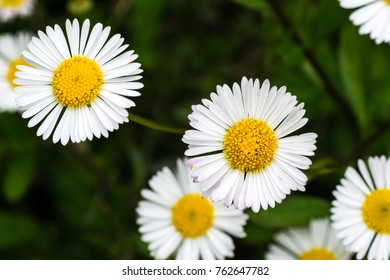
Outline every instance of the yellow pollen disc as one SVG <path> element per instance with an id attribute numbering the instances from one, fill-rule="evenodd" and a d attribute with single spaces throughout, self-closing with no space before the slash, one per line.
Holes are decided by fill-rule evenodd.
<path id="1" fill-rule="evenodd" d="M 18 7 L 26 1 L 24 0 L 0 0 L 0 7 L 9 8 L 16 8 Z"/>
<path id="2" fill-rule="evenodd" d="M 298 259 L 303 260 L 336 260 L 336 258 L 334 254 L 330 251 L 324 248 L 316 247 L 302 253 L 299 257 Z"/>
<path id="3" fill-rule="evenodd" d="M 246 118 L 236 123 L 226 131 L 223 141 L 223 151 L 228 163 L 232 168 L 245 172 L 257 172 L 262 170 L 272 162 L 277 148 L 277 139 L 273 130 L 268 125 L 266 122 L 260 120 L 256 120 L 252 118 Z"/>
<path id="4" fill-rule="evenodd" d="M 20 71 L 15 67 L 18 65 L 23 65 L 30 66 L 29 64 L 24 61 L 21 57 L 19 57 L 10 62 L 9 67 L 7 73 L 7 80 L 11 87 L 14 88 L 17 86 L 17 85 L 13 83 L 13 81 L 16 77 L 15 76 L 15 72 Z"/>
<path id="5" fill-rule="evenodd" d="M 102 72 L 99 65 L 95 61 L 84 56 L 75 56 L 65 60 L 55 69 L 52 81 L 52 87 L 55 98 L 61 104 L 66 107 L 77 108 L 90 105 L 94 99 L 98 96 L 102 87 L 104 81 Z"/>
<path id="6" fill-rule="evenodd" d="M 214 217 L 214 207 L 208 199 L 203 199 L 200 194 L 187 194 L 178 200 L 172 208 L 172 222 L 177 231 L 181 233 L 181 235 L 187 238 L 196 238 L 205 234 L 209 230 L 213 223 Z"/>
<path id="7" fill-rule="evenodd" d="M 390 0 L 385 0 L 385 2 L 386 4 L 390 5 Z"/>
<path id="8" fill-rule="evenodd" d="M 368 195 L 365 200 L 362 207 L 362 214 L 363 220 L 367 227 L 373 230 L 377 233 L 382 234 L 390 234 L 390 189 L 377 189 Z"/>

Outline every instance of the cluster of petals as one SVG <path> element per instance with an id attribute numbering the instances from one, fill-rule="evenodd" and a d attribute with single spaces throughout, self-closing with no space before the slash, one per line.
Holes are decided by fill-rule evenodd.
<path id="1" fill-rule="evenodd" d="M 349 9 L 357 9 L 350 15 L 350 19 L 354 25 L 359 26 L 359 33 L 363 35 L 363 34 L 367 34 L 378 44 L 385 42 L 386 43 L 390 43 L 390 1 L 386 0 L 339 0 L 341 7 Z"/>
<path id="2" fill-rule="evenodd" d="M 327 218 L 322 218 L 311 220 L 308 227 L 293 227 L 285 229 L 275 235 L 274 242 L 275 243 L 271 244 L 265 256 L 269 260 L 289 260 L 304 259 L 303 256 L 311 251 L 321 252 L 313 255 L 320 258 L 323 257 L 328 257 L 328 259 L 343 260 L 350 259 L 352 254 L 347 250 L 340 239 L 336 235 L 336 231 L 331 226 L 331 221 Z"/>
<path id="3" fill-rule="evenodd" d="M 24 32 L 19 32 L 15 34 L 6 33 L 0 36 L 0 111 L 15 112 L 19 110 L 19 108 L 15 100 L 17 96 L 14 90 L 15 84 L 13 83 L 14 75 L 16 70 L 16 64 L 21 58 L 21 53 L 27 46 L 32 37 L 30 33 Z"/>
<path id="4" fill-rule="evenodd" d="M 8 1 L 0 1 L 0 22 L 8 22 L 16 18 L 17 17 L 26 17 L 31 15 L 34 10 L 35 2 L 35 0 L 22 0 L 20 1 L 13 1 L 17 3 L 12 4 L 8 3 L 2 3 L 5 2 L 10 2 Z"/>

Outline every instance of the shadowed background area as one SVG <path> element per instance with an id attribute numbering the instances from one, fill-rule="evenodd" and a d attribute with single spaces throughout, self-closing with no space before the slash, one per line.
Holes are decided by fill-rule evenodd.
<path id="1" fill-rule="evenodd" d="M 274 1 L 270 0 L 203 0 L 195 1 L 167 0 L 89 1 L 93 5 L 84 11 L 78 6 L 82 1 L 45 1 L 38 1 L 33 16 L 0 24 L 0 34 L 29 29 L 33 34 L 57 23 L 64 28 L 66 18 L 90 19 L 92 24 L 99 22 L 112 28 L 111 35 L 119 33 L 138 55 L 143 71 L 141 96 L 133 99 L 136 104 L 129 112 L 161 124 L 177 128 L 182 131 L 189 128 L 187 117 L 193 104 L 198 104 L 202 98 L 208 98 L 217 85 L 239 83 L 242 77 L 267 79 L 277 87 L 285 86 L 300 102 L 304 102 L 309 123 L 297 133 L 313 131 L 319 135 L 316 152 L 311 169 L 306 172 L 309 178 L 306 192 L 292 194 L 281 204 L 270 210 L 252 213 L 249 209 L 250 219 L 245 229 L 248 237 L 235 240 L 235 259 L 263 259 L 275 232 L 288 226 L 306 225 L 310 219 L 329 215 L 332 192 L 343 174 L 347 165 L 355 165 L 358 158 L 389 153 L 388 139 L 390 126 L 389 93 L 390 54 L 388 45 L 377 45 L 366 36 L 358 36 L 358 29 L 348 21 L 349 12 L 340 8 L 337 1 L 319 0 Z M 183 157 L 186 146 L 181 140 L 182 133 L 169 133 L 150 129 L 131 121 L 122 125 L 107 138 L 96 139 L 79 144 L 53 144 L 50 138 L 45 141 L 35 135 L 37 127 L 27 128 L 27 122 L 17 113 L 0 113 L 0 259 L 150 259 L 146 243 L 141 241 L 137 226 L 135 209 L 140 199 L 140 190 L 148 186 L 148 179 L 165 165 L 173 167 L 177 158 Z"/>

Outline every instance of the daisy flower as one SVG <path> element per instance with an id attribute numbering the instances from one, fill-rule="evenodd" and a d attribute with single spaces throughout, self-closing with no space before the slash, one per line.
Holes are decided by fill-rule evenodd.
<path id="1" fill-rule="evenodd" d="M 17 111 L 18 107 L 15 101 L 16 95 L 14 91 L 16 85 L 12 82 L 15 78 L 15 73 L 17 70 L 16 65 L 28 65 L 21 57 L 21 52 L 27 48 L 27 44 L 31 39 L 31 35 L 27 33 L 21 32 L 15 35 L 9 34 L 5 34 L 0 36 L 0 111 Z"/>
<path id="2" fill-rule="evenodd" d="M 136 90 L 142 88 L 143 84 L 139 82 L 134 82 L 141 78 L 140 64 L 133 61 L 138 57 L 133 51 L 123 52 L 129 45 L 122 45 L 124 40 L 118 33 L 109 39 L 110 27 L 103 28 L 102 24 L 98 23 L 90 30 L 90 21 L 85 19 L 81 28 L 76 18 L 73 22 L 66 20 L 66 36 L 58 25 L 46 28 L 46 33 L 39 30 L 38 37 L 33 37 L 28 46 L 28 50 L 22 52 L 22 58 L 33 66 L 17 66 L 20 71 L 15 74 L 18 78 L 13 81 L 19 85 L 14 90 L 21 95 L 15 100 L 23 112 L 22 118 L 31 118 L 27 126 L 32 127 L 41 122 L 36 134 L 46 140 L 53 132 L 53 143 L 60 141 L 65 146 L 69 141 L 78 143 L 87 139 L 92 140 L 93 136 L 98 138 L 102 135 L 108 138 L 108 132 L 118 129 L 119 125 L 128 121 L 128 113 L 126 109 L 136 105 L 133 101 L 124 97 L 133 97 L 141 95 Z"/>
<path id="3" fill-rule="evenodd" d="M 0 0 L 0 21 L 5 22 L 9 21 L 19 16 L 26 16 L 31 15 L 32 12 L 34 7 L 35 1 L 33 0 Z"/>
<path id="4" fill-rule="evenodd" d="M 355 26 L 360 26 L 359 31 L 360 34 L 369 34 L 371 39 L 373 39 L 378 44 L 385 42 L 390 43 L 390 0 L 339 0 L 341 7 L 349 9 L 350 8 L 359 8 L 350 15 L 350 19 Z"/>
<path id="5" fill-rule="evenodd" d="M 177 160 L 177 170 L 175 174 L 166 166 L 150 179 L 149 184 L 152 190 L 146 189 L 142 190 L 141 195 L 146 200 L 140 201 L 136 210 L 139 217 L 136 222 L 140 225 L 139 230 L 142 236 L 142 240 L 149 243 L 148 247 L 153 257 L 157 259 L 166 259 L 172 255 L 176 255 L 176 259 L 223 259 L 227 257 L 233 257 L 234 244 L 232 239 L 228 234 L 241 238 L 245 236 L 243 228 L 248 218 L 242 211 L 225 207 L 222 203 L 212 204 L 209 199 L 201 197 L 200 185 L 192 182 L 189 172 L 183 160 Z"/>
<path id="6" fill-rule="evenodd" d="M 259 80 L 249 80 L 244 77 L 241 82 L 241 88 L 236 82 L 231 90 L 227 85 L 217 87 L 217 93 L 211 93 L 211 100 L 203 99 L 203 105 L 192 106 L 193 111 L 189 116 L 190 124 L 195 130 L 186 130 L 182 140 L 189 145 L 184 155 L 195 156 L 186 163 L 192 171 L 193 179 L 202 183 L 202 190 L 203 196 L 208 197 L 213 201 L 225 200 L 227 206 L 233 205 L 240 210 L 251 207 L 253 211 L 258 212 L 260 208 L 265 209 L 275 206 L 275 202 L 279 203 L 293 190 L 304 191 L 307 177 L 300 169 L 308 169 L 312 161 L 306 157 L 314 155 L 315 145 L 317 134 L 311 133 L 286 137 L 291 133 L 305 125 L 307 121 L 303 116 L 305 112 L 303 103 L 297 104 L 296 97 L 287 92 L 285 86 L 278 89 L 274 87 L 270 88 L 269 80 L 265 80 L 260 88 Z"/>
<path id="7" fill-rule="evenodd" d="M 350 259 L 351 255 L 342 244 L 341 240 L 336 237 L 336 233 L 332 228 L 328 218 L 321 219 L 316 219 L 311 221 L 308 227 L 303 227 L 289 228 L 279 233 L 275 237 L 275 244 L 272 244 L 266 254 L 266 259 L 271 260 L 345 260 Z"/>
<path id="8" fill-rule="evenodd" d="M 390 254 L 390 158 L 382 157 L 369 157 L 368 162 L 368 169 L 363 160 L 358 160 L 358 171 L 351 167 L 348 167 L 345 173 L 345 178 L 341 180 L 341 184 L 337 186 L 333 194 L 335 199 L 332 203 L 332 225 L 337 231 L 338 237 L 342 239 L 344 244 L 351 251 L 357 253 L 356 259 L 361 259 L 366 256 L 368 259 L 389 260 Z"/>

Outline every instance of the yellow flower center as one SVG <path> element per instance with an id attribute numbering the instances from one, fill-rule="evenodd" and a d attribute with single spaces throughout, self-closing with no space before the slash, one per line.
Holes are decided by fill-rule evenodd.
<path id="1" fill-rule="evenodd" d="M 390 0 L 385 0 L 385 2 L 386 4 L 390 5 Z"/>
<path id="2" fill-rule="evenodd" d="M 367 196 L 362 207 L 362 214 L 363 220 L 367 227 L 373 230 L 377 233 L 382 234 L 390 234 L 390 189 L 377 189 L 371 193 Z"/>
<path id="3" fill-rule="evenodd" d="M 181 235 L 187 238 L 196 238 L 205 234 L 209 230 L 213 223 L 214 217 L 214 207 L 208 199 L 203 199 L 200 194 L 187 194 L 178 200 L 172 208 L 172 222 L 177 231 L 181 233 Z"/>
<path id="4" fill-rule="evenodd" d="M 102 87 L 104 81 L 102 72 L 99 65 L 95 61 L 84 56 L 75 56 L 65 60 L 55 69 L 52 81 L 53 94 L 59 103 L 66 107 L 76 108 L 90 105 L 94 99 L 98 96 Z"/>
<path id="5" fill-rule="evenodd" d="M 18 7 L 26 1 L 24 0 L 0 0 L 0 7 L 9 8 L 16 8 Z"/>
<path id="6" fill-rule="evenodd" d="M 16 72 L 19 70 L 15 67 L 18 65 L 23 65 L 30 66 L 29 64 L 24 61 L 21 57 L 19 57 L 10 62 L 7 74 L 7 80 L 9 84 L 12 88 L 15 88 L 17 85 L 13 83 L 13 81 L 16 77 L 15 76 L 15 72 Z"/>
<path id="7" fill-rule="evenodd" d="M 269 127 L 267 123 L 260 120 L 256 120 L 252 118 L 246 118 L 236 123 L 226 131 L 223 142 L 223 151 L 228 163 L 233 169 L 237 169 L 244 172 L 257 172 L 262 170 L 272 162 L 277 148 L 277 139 L 273 130 Z"/>
<path id="8" fill-rule="evenodd" d="M 301 260 L 336 260 L 336 258 L 334 254 L 330 251 L 324 248 L 316 247 L 313 248 L 304 252 L 300 255 L 298 259 Z"/>

